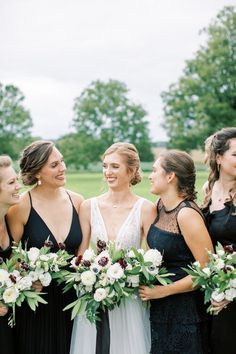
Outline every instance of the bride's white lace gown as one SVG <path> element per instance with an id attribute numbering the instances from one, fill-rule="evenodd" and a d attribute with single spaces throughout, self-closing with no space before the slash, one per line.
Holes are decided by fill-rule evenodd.
<path id="1" fill-rule="evenodd" d="M 150 351 L 150 334 L 149 311 L 142 303 L 138 296 L 136 299 L 128 300 L 121 304 L 120 306 L 109 312 L 110 336 L 110 354 L 148 354 Z M 95 325 L 90 323 L 84 316 L 77 316 L 74 321 L 71 344 L 70 354 L 95 354 L 96 350 L 96 329 Z M 141 209 L 144 199 L 139 198 L 121 227 L 116 237 L 116 244 L 121 248 L 130 248 L 134 246 L 139 248 L 141 239 L 140 230 L 140 225 Z M 107 233 L 104 221 L 99 208 L 97 198 L 91 198 L 91 242 L 96 243 L 98 237 L 104 241 L 108 241 Z"/>

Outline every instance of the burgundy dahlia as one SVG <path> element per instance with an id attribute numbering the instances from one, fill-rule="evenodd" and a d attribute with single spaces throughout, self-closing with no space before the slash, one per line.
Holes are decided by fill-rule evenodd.
<path id="1" fill-rule="evenodd" d="M 97 242 L 97 250 L 98 254 L 105 250 L 107 246 L 105 241 L 99 240 Z"/>
<path id="2" fill-rule="evenodd" d="M 51 248 L 54 246 L 52 241 L 50 240 L 48 240 L 44 242 L 44 246 Z"/>
<path id="3" fill-rule="evenodd" d="M 60 250 L 65 250 L 66 248 L 65 244 L 61 242 L 60 243 L 59 241 L 58 246 Z"/>
<path id="4" fill-rule="evenodd" d="M 14 283 L 16 283 L 16 277 L 12 274 L 9 275 L 10 280 Z"/>
<path id="5" fill-rule="evenodd" d="M 76 258 L 75 263 L 76 264 L 74 265 L 79 266 L 82 260 L 82 255 L 80 255 Z"/>
<path id="6" fill-rule="evenodd" d="M 127 263 L 125 259 L 122 258 L 118 260 L 118 262 L 123 269 L 125 269 L 127 267 Z"/>
<path id="7" fill-rule="evenodd" d="M 105 267 L 107 264 L 109 260 L 108 258 L 104 256 L 105 257 L 101 257 L 101 258 L 98 262 L 99 265 L 103 267 Z"/>
<path id="8" fill-rule="evenodd" d="M 84 265 L 82 266 L 89 267 L 91 266 L 91 262 L 87 260 L 83 260 L 82 264 Z"/>
<path id="9" fill-rule="evenodd" d="M 223 246 L 226 253 L 230 253 L 230 254 L 234 252 L 234 250 L 233 245 L 227 245 Z"/>

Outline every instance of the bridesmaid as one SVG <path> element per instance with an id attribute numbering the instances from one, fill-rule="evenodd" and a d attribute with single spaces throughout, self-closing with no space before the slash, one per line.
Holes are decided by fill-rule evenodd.
<path id="1" fill-rule="evenodd" d="M 225 128 L 217 132 L 207 140 L 207 159 L 210 169 L 207 186 L 205 184 L 205 196 L 203 213 L 205 214 L 210 235 L 215 245 L 218 241 L 224 246 L 232 244 L 236 252 L 236 127 L 232 128 Z M 220 302 L 213 302 L 215 315 L 212 319 L 211 342 L 213 354 L 236 354 L 235 334 L 236 312 L 236 302 L 229 303 L 227 300 Z"/>
<path id="2" fill-rule="evenodd" d="M 21 240 L 24 246 L 41 248 L 48 237 L 53 246 L 51 251 L 56 252 L 62 245 L 71 254 L 75 255 L 81 242 L 82 237 L 78 213 L 83 198 L 79 195 L 65 189 L 65 174 L 66 168 L 63 157 L 51 141 L 36 141 L 24 149 L 20 162 L 21 176 L 24 186 L 34 186 L 31 190 L 23 194 L 18 205 L 12 207 L 8 214 L 8 220 L 12 235 L 17 242 Z M 43 292 L 48 293 L 44 297 L 48 303 L 47 305 L 39 305 L 35 314 L 27 305 L 20 308 L 17 315 L 16 334 L 16 343 L 18 350 L 17 354 L 69 354 L 71 334 L 73 324 L 70 318 L 70 311 L 62 311 L 66 305 L 74 300 L 75 295 L 73 291 L 63 294 L 62 287 L 58 287 L 54 280 Z"/>
<path id="3" fill-rule="evenodd" d="M 187 153 L 175 150 L 170 150 L 160 155 L 153 167 L 153 171 L 150 176 L 152 193 L 160 196 L 157 206 L 157 216 L 147 235 L 147 240 L 149 247 L 158 249 L 163 255 L 164 265 L 168 271 L 175 274 L 172 278 L 173 283 L 165 286 L 157 285 L 152 288 L 140 286 L 140 296 L 143 301 L 152 300 L 150 311 L 152 345 L 151 354 L 165 354 L 169 353 L 188 354 L 202 354 L 208 353 L 208 317 L 205 310 L 203 293 L 193 289 L 191 277 L 182 270 L 197 259 L 203 267 L 208 260 L 206 249 L 213 250 L 212 244 L 204 222 L 203 215 L 194 201 L 196 197 L 195 188 L 195 169 L 193 161 Z"/>
<path id="4" fill-rule="evenodd" d="M 18 181 L 17 176 L 11 164 L 11 159 L 7 156 L 1 155 L 0 158 L 0 257 L 5 261 L 10 256 L 11 252 L 11 247 L 12 239 L 9 232 L 6 222 L 6 215 L 9 208 L 13 205 L 19 203 L 19 195 L 20 185 Z M 17 352 L 14 349 L 14 345 L 13 330 L 8 324 L 9 311 L 7 307 L 0 303 L 0 338 L 1 352 L 5 354 L 13 354 Z"/>

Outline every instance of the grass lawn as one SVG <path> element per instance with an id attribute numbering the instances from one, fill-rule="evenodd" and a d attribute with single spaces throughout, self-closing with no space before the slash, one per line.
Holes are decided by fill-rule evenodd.
<path id="1" fill-rule="evenodd" d="M 102 179 L 102 174 L 98 173 L 93 173 L 67 173 L 67 182 L 66 187 L 71 190 L 76 192 L 82 194 L 86 199 L 104 193 L 106 190 L 106 185 Z M 141 196 L 153 201 L 157 201 L 157 196 L 153 195 L 149 192 L 150 188 L 150 184 L 148 179 L 149 173 L 144 173 L 142 182 L 137 185 L 133 187 L 134 192 Z M 207 179 L 207 171 L 198 171 L 197 174 L 196 188 L 198 192 L 198 201 L 200 204 L 203 198 L 202 187 Z"/>

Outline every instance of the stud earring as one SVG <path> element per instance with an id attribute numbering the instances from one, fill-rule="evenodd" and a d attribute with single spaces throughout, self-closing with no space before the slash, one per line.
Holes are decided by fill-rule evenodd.
<path id="1" fill-rule="evenodd" d="M 39 180 L 38 178 L 37 184 L 39 187 L 42 183 L 40 179 Z"/>

